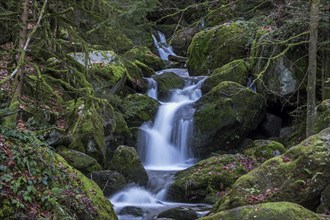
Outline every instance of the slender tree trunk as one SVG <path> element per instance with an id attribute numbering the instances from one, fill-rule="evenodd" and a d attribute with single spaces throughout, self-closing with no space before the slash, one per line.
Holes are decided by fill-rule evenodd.
<path id="1" fill-rule="evenodd" d="M 329 99 L 330 99 L 330 48 L 329 43 L 327 43 L 323 49 L 322 56 L 322 100 Z M 325 41 L 328 42 L 330 42 L 330 17 L 326 18 L 326 24 L 324 32 L 326 33 L 326 36 Z M 330 2 L 326 10 L 327 13 L 330 13 Z"/>
<path id="2" fill-rule="evenodd" d="M 315 128 L 316 113 L 315 109 L 316 105 L 316 83 L 317 61 L 317 38 L 318 32 L 319 6 L 320 0 L 311 0 L 310 23 L 310 31 L 309 54 L 309 63 L 307 72 L 308 72 L 307 96 L 307 110 L 306 133 L 306 137 L 310 136 L 310 135 L 314 134 Z"/>
<path id="3" fill-rule="evenodd" d="M 15 95 L 20 98 L 22 95 L 23 86 L 24 80 L 24 64 L 25 52 L 24 48 L 27 38 L 27 25 L 29 9 L 29 0 L 23 0 L 23 11 L 21 15 L 21 29 L 19 35 L 19 49 L 20 53 L 18 62 L 17 66 L 18 64 L 20 67 L 16 76 L 16 81 L 17 85 L 16 89 L 16 93 Z"/>

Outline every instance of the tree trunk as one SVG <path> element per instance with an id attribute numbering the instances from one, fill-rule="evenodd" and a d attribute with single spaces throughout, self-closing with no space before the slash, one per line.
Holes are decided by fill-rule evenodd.
<path id="1" fill-rule="evenodd" d="M 316 83 L 317 61 L 317 38 L 318 32 L 319 6 L 320 0 L 312 0 L 311 4 L 310 19 L 310 30 L 309 53 L 309 63 L 307 73 L 308 73 L 307 96 L 307 110 L 306 133 L 306 137 L 308 137 L 313 134 L 314 134 L 315 128 L 316 113 L 315 109 L 316 105 Z"/>
<path id="2" fill-rule="evenodd" d="M 29 0 L 23 0 L 23 11 L 21 15 L 21 29 L 19 35 L 19 51 L 20 53 L 18 63 L 17 65 L 21 66 L 19 70 L 18 69 L 18 73 L 16 76 L 16 81 L 17 85 L 16 89 L 16 93 L 15 95 L 20 98 L 22 95 L 23 84 L 24 78 L 24 74 L 23 76 L 24 70 L 24 62 L 25 52 L 24 48 L 27 38 L 27 25 L 29 9 Z"/>

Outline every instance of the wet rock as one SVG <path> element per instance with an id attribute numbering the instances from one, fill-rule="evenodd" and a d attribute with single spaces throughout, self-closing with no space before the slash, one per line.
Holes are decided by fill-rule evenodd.
<path id="1" fill-rule="evenodd" d="M 141 162 L 135 149 L 132 147 L 122 145 L 118 147 L 114 153 L 114 155 L 109 165 L 108 169 L 117 171 L 123 175 L 129 183 L 132 182 L 142 185 L 146 185 L 148 182 L 148 175 Z"/>
<path id="2" fill-rule="evenodd" d="M 129 215 L 137 217 L 139 216 L 143 216 L 143 212 L 142 208 L 132 206 L 128 206 L 126 207 L 125 207 L 118 212 L 119 215 Z"/>
<path id="3" fill-rule="evenodd" d="M 280 135 L 280 131 L 282 123 L 282 119 L 279 117 L 275 115 L 268 113 L 267 112 L 265 119 L 262 123 L 260 127 L 262 132 L 268 137 L 279 137 Z"/>
<path id="4" fill-rule="evenodd" d="M 270 202 L 268 203 L 264 203 L 256 205 L 251 205 L 243 206 L 228 210 L 223 211 L 200 219 L 203 220 L 217 220 L 221 219 L 228 220 L 249 220 L 253 219 L 258 220 L 296 220 L 307 219 L 320 220 L 324 219 L 323 216 L 317 214 L 299 205 L 293 203 L 285 202 Z"/>
<path id="5" fill-rule="evenodd" d="M 122 108 L 124 109 L 124 115 L 123 115 L 127 123 L 128 127 L 138 127 L 142 125 L 143 123 L 152 119 L 156 113 L 157 109 L 159 105 L 159 102 L 145 95 L 136 93 L 138 94 L 133 94 L 126 96 L 123 102 Z"/>
<path id="6" fill-rule="evenodd" d="M 177 207 L 161 212 L 158 216 L 158 218 L 167 218 L 178 220 L 194 220 L 198 218 L 198 216 L 196 212 L 192 209 L 184 207 Z"/>
<path id="7" fill-rule="evenodd" d="M 158 85 L 158 95 L 160 99 L 164 99 L 169 98 L 170 90 L 176 89 L 179 88 L 183 88 L 184 84 L 184 80 L 174 73 L 170 72 L 166 72 L 160 75 L 156 75 L 154 78 L 156 81 Z"/>
<path id="8" fill-rule="evenodd" d="M 329 185 L 325 187 L 325 188 L 321 194 L 320 202 L 321 202 L 317 209 L 317 213 L 325 214 L 329 216 L 330 214 L 330 183 Z"/>
<path id="9" fill-rule="evenodd" d="M 228 150 L 237 148 L 239 143 L 252 131 L 256 128 L 263 118 L 265 113 L 265 106 L 263 97 L 259 94 L 255 93 L 251 90 L 236 83 L 232 82 L 222 82 L 199 100 L 195 104 L 196 111 L 194 116 L 195 122 L 194 135 L 193 139 L 194 151 L 197 155 L 208 155 L 213 152 L 221 150 Z"/>
<path id="10" fill-rule="evenodd" d="M 124 176 L 118 172 L 116 171 L 107 170 L 103 170 L 101 171 L 96 171 L 92 172 L 89 176 L 93 181 L 97 183 L 100 188 L 102 189 L 104 196 L 108 197 L 118 191 L 122 189 L 127 183 Z"/>

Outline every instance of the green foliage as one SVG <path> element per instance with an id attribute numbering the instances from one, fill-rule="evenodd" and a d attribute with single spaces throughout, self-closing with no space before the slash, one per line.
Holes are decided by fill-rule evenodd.
<path id="1" fill-rule="evenodd" d="M 64 165 L 56 164 L 55 159 L 55 154 L 42 142 L 35 137 L 32 133 L 0 128 L 0 188 L 1 192 L 0 197 L 0 219 L 15 218 L 18 216 L 23 216 L 28 219 L 36 219 L 43 218 L 50 219 L 54 218 L 67 219 L 74 219 L 88 215 L 91 217 L 96 214 L 96 208 L 92 205 L 91 201 L 86 195 L 84 191 L 78 186 L 80 181 L 74 173 L 70 173 Z"/>

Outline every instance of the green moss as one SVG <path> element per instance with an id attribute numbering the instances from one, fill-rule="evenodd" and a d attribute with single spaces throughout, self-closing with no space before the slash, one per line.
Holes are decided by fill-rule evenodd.
<path id="1" fill-rule="evenodd" d="M 243 154 L 253 158 L 254 160 L 260 162 L 258 163 L 262 163 L 267 160 L 275 156 L 277 156 L 284 153 L 286 150 L 284 146 L 282 144 L 275 141 L 267 140 L 255 140 L 252 145 L 242 151 Z"/>
<path id="2" fill-rule="evenodd" d="M 263 118 L 265 111 L 264 101 L 262 96 L 245 87 L 238 85 L 237 83 L 224 81 L 218 85 L 196 102 L 196 111 L 194 116 L 195 122 L 194 149 L 196 153 L 204 156 L 216 151 L 232 149 L 237 147 L 239 142 L 250 132 L 257 127 Z"/>
<path id="3" fill-rule="evenodd" d="M 124 54 L 125 57 L 131 60 L 137 60 L 141 62 L 151 68 L 155 70 L 159 70 L 164 68 L 165 66 L 164 62 L 156 55 L 150 51 L 147 47 L 139 46 L 141 47 L 136 47 L 128 51 Z"/>
<path id="4" fill-rule="evenodd" d="M 330 100 L 328 99 L 323 101 L 322 102 L 322 103 L 318 105 L 316 109 L 317 111 L 316 123 L 315 128 L 316 132 L 319 132 L 324 129 L 328 127 L 330 127 Z"/>
<path id="5" fill-rule="evenodd" d="M 85 153 L 90 156 L 96 159 L 100 164 L 104 164 L 105 154 L 105 148 L 104 129 L 103 130 L 104 121 L 103 120 L 97 111 L 95 104 L 91 104 L 91 106 L 87 106 L 82 100 L 75 101 L 77 102 L 71 101 L 68 104 L 67 112 L 68 112 L 66 117 L 75 120 L 70 128 L 70 132 L 72 135 L 73 142 L 69 146 L 69 148 Z M 74 116 L 74 118 L 71 117 Z"/>
<path id="6" fill-rule="evenodd" d="M 41 217 L 49 219 L 80 219 L 84 218 L 91 219 L 117 219 L 110 203 L 108 199 L 104 197 L 101 190 L 95 183 L 84 176 L 83 174 L 69 166 L 63 158 L 48 148 L 46 144 L 37 139 L 32 133 L 14 130 L 0 129 L 0 167 L 1 177 L 0 186 L 1 190 L 0 199 L 0 219 L 37 219 Z"/>
<path id="7" fill-rule="evenodd" d="M 212 73 L 204 82 L 202 88 L 202 92 L 205 93 L 209 92 L 212 88 L 216 86 L 220 83 L 226 81 L 232 81 L 237 83 L 243 86 L 246 86 L 247 82 L 248 73 L 249 73 L 246 63 L 244 60 L 240 59 L 241 60 L 235 60 L 219 68 L 215 69 Z"/>
<path id="8" fill-rule="evenodd" d="M 190 75 L 210 75 L 213 70 L 226 64 L 234 60 L 245 58 L 247 53 L 249 41 L 253 37 L 254 27 L 250 23 L 244 22 L 235 22 L 231 23 L 227 23 L 223 25 L 214 27 L 198 33 L 195 36 L 188 50 L 188 60 L 187 65 Z"/>
<path id="9" fill-rule="evenodd" d="M 164 99 L 169 98 L 170 90 L 171 90 L 179 88 L 183 88 L 184 84 L 184 80 L 174 73 L 170 72 L 169 72 L 162 73 L 164 74 L 154 76 L 154 78 L 156 81 L 158 85 L 158 94 L 159 98 Z"/>
<path id="10" fill-rule="evenodd" d="M 240 154 L 232 155 L 225 154 L 227 155 L 214 156 L 199 162 L 195 165 L 185 170 L 176 173 L 174 183 L 168 188 L 168 198 L 175 201 L 186 202 L 209 202 L 213 203 L 217 198 L 219 198 L 217 194 L 220 194 L 224 192 L 241 176 L 247 173 L 250 168 L 248 164 L 253 164 L 252 160 Z"/>
<path id="11" fill-rule="evenodd" d="M 258 203 L 266 201 L 274 202 L 279 201 L 286 201 L 299 204 L 311 210 L 316 210 L 320 202 L 320 196 L 325 187 L 330 183 L 329 177 L 330 173 L 330 162 L 329 158 L 330 154 L 328 150 L 328 137 L 330 130 L 326 129 L 318 134 L 310 137 L 298 145 L 289 149 L 287 152 L 280 156 L 268 160 L 259 167 L 238 179 L 234 185 L 232 190 L 226 195 L 224 199 L 217 204 L 216 211 L 222 211 L 228 209 L 233 208 L 251 203 Z M 255 186 L 258 186 L 259 192 L 249 190 Z M 262 195 L 263 199 L 253 199 L 253 196 Z"/>
<path id="12" fill-rule="evenodd" d="M 311 219 L 315 220 L 320 219 L 318 220 L 325 219 L 321 216 L 299 205 L 293 203 L 285 202 L 271 202 L 267 203 L 264 203 L 256 205 L 244 206 L 229 210 L 226 210 L 200 219 L 205 220 L 220 220 L 218 219 L 235 220 L 239 219 L 242 220 L 248 220 L 252 219 L 261 220 L 292 220 Z"/>
<path id="13" fill-rule="evenodd" d="M 89 179 L 84 175 L 78 171 L 69 166 L 65 160 L 60 156 L 56 154 L 56 159 L 61 162 L 64 166 L 66 166 L 68 170 L 67 170 L 69 175 L 76 175 L 76 178 L 80 180 L 79 182 L 72 182 L 73 185 L 80 188 L 85 192 L 87 197 L 90 198 L 91 202 L 96 209 L 96 216 L 92 218 L 94 219 L 101 220 L 116 220 L 117 218 L 110 202 L 107 198 L 103 196 L 103 192 L 95 182 Z"/>
<path id="14" fill-rule="evenodd" d="M 137 183 L 142 185 L 146 185 L 148 182 L 148 175 L 141 162 L 136 151 L 133 147 L 130 147 L 122 145 L 117 148 L 111 161 L 109 165 L 108 169 L 117 171 L 122 174 L 126 178 L 128 182 L 132 182 Z"/>
<path id="15" fill-rule="evenodd" d="M 138 127 L 142 125 L 142 123 L 151 120 L 156 113 L 156 111 L 159 105 L 159 103 L 155 100 L 145 95 L 141 94 L 132 94 L 125 97 L 122 107 L 125 110 L 123 111 L 124 117 L 127 122 L 129 127 Z"/>
<path id="16" fill-rule="evenodd" d="M 58 149 L 57 147 L 57 152 L 73 167 L 81 172 L 86 175 L 94 171 L 98 171 L 102 170 L 102 168 L 100 164 L 93 158 L 81 152 L 65 148 L 66 147 L 59 147 Z"/>

